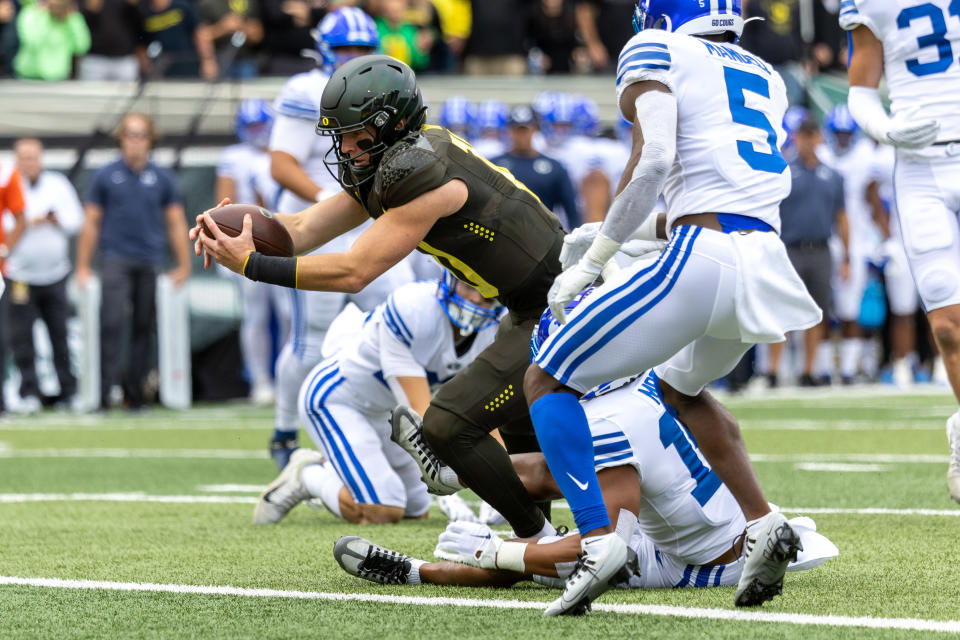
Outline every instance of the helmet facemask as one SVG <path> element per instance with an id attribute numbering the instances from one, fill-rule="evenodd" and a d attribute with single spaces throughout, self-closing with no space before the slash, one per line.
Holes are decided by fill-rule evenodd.
<path id="1" fill-rule="evenodd" d="M 493 300 L 491 306 L 479 305 L 465 299 L 457 293 L 457 279 L 447 271 L 444 271 L 437 289 L 437 298 L 449 319 L 459 331 L 462 336 L 467 336 L 497 323 L 504 308 L 499 302 Z"/>
<path id="2" fill-rule="evenodd" d="M 413 73 L 406 64 L 388 56 L 376 55 L 355 58 L 335 71 L 325 88 L 321 101 L 321 116 L 316 127 L 316 134 L 333 138 L 331 149 L 324 157 L 324 162 L 333 177 L 347 190 L 354 190 L 372 180 L 385 151 L 409 134 L 420 129 L 425 121 L 426 111 Z M 348 150 L 344 150 L 344 137 L 350 134 L 364 134 L 362 139 Z M 366 164 L 357 164 L 365 158 Z"/>

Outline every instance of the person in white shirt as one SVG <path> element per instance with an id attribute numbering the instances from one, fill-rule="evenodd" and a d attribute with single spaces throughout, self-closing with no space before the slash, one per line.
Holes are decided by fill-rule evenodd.
<path id="1" fill-rule="evenodd" d="M 445 271 L 440 280 L 411 282 L 399 287 L 380 305 L 365 315 L 356 307 L 348 307 L 331 326 L 323 349 L 330 355 L 311 370 L 300 389 L 299 414 L 318 450 L 298 449 L 277 479 L 264 491 L 254 511 L 255 524 L 276 523 L 301 501 L 318 498 L 333 514 L 353 523 L 385 524 L 425 516 L 431 500 L 416 462 L 391 437 L 391 412 L 397 404 L 409 405 L 418 416 L 426 412 L 433 391 L 465 368 L 494 341 L 503 307 Z"/>
<path id="2" fill-rule="evenodd" d="M 39 385 L 34 360 L 33 326 L 39 317 L 46 325 L 52 346 L 54 363 L 60 386 L 60 401 L 66 403 L 76 394 L 77 382 L 71 370 L 66 326 L 70 311 L 66 290 L 67 279 L 72 269 L 69 254 L 69 239 L 78 232 L 83 222 L 83 211 L 77 192 L 67 178 L 59 173 L 44 170 L 42 160 L 43 147 L 39 140 L 25 137 L 15 144 L 16 161 L 22 180 L 22 189 L 26 205 L 25 213 L 26 229 L 11 254 L 7 263 L 7 276 L 10 282 L 10 316 L 12 353 L 21 375 L 20 393 L 22 409 L 37 411 L 41 406 Z"/>

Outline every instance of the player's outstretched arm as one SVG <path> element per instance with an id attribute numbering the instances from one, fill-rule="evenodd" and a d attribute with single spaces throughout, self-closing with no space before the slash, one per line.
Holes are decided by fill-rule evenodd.
<path id="1" fill-rule="evenodd" d="M 292 214 L 276 213 L 275 217 L 284 225 L 294 242 L 295 254 L 304 254 L 322 245 L 365 222 L 369 218 L 362 206 L 345 192 L 342 191 L 297 213 Z"/>
<path id="2" fill-rule="evenodd" d="M 565 322 L 565 307 L 583 289 L 594 282 L 604 266 L 649 216 L 657 201 L 676 154 L 677 102 L 670 89 L 662 83 L 650 79 L 630 84 L 621 95 L 620 107 L 624 116 L 632 119 L 640 133 L 636 135 L 628 167 L 634 167 L 629 183 L 617 196 L 591 245 L 577 265 L 559 275 L 548 293 L 548 303 L 554 315 L 561 324 Z"/>
<path id="3" fill-rule="evenodd" d="M 855 120 L 868 135 L 881 142 L 904 148 L 922 148 L 935 142 L 939 129 L 939 123 L 931 119 L 916 119 L 916 109 L 891 118 L 883 107 L 877 88 L 883 73 L 883 44 L 866 25 L 860 25 L 851 31 L 852 51 L 848 72 L 850 87 L 848 98 L 848 107 Z"/>
<path id="4" fill-rule="evenodd" d="M 346 253 L 303 256 L 296 261 L 296 288 L 311 290 L 356 293 L 412 252 L 437 220 L 458 211 L 466 202 L 468 194 L 466 185 L 462 181 L 454 180 L 429 191 L 400 206 L 389 209 L 370 226 Z M 298 215 L 312 211 L 341 198 L 337 196 L 316 205 Z M 259 278 L 264 281 L 273 282 L 267 279 Z"/>

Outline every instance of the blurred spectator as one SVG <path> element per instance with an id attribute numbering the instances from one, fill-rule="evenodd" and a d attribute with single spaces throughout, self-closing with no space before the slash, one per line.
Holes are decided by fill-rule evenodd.
<path id="1" fill-rule="evenodd" d="M 175 285 L 182 285 L 189 276 L 191 268 L 185 216 L 174 175 L 150 161 L 150 150 L 158 139 L 152 119 L 144 114 L 128 113 L 117 127 L 115 138 L 121 150 L 120 159 L 99 169 L 90 180 L 85 205 L 85 220 L 77 245 L 76 282 L 84 288 L 92 275 L 91 262 L 99 244 L 102 287 L 101 320 L 101 380 L 102 408 L 108 408 L 111 388 L 123 377 L 124 394 L 129 408 L 138 409 L 144 406 L 144 382 L 151 365 L 155 317 L 156 279 L 164 265 L 168 246 L 174 255 L 177 266 L 170 274 Z M 121 362 L 121 341 L 127 327 L 131 336 L 127 364 Z"/>
<path id="2" fill-rule="evenodd" d="M 206 27 L 200 23 L 192 4 L 186 0 L 147 0 L 143 6 L 144 29 L 148 43 L 147 54 L 154 59 L 151 74 L 160 77 L 197 77 L 199 64 L 199 75 L 208 80 L 216 77 L 219 72 L 212 41 Z"/>
<path id="3" fill-rule="evenodd" d="M 568 173 L 560 162 L 537 151 L 533 146 L 533 137 L 538 128 L 536 114 L 529 105 L 518 105 L 509 110 L 508 130 L 511 145 L 506 153 L 491 160 L 494 164 L 506 168 L 522 183 L 538 196 L 546 207 L 559 215 L 563 228 L 569 230 L 580 225 L 581 221 L 576 201 L 576 194 Z"/>
<path id="4" fill-rule="evenodd" d="M 843 262 L 839 271 L 842 278 L 849 278 L 849 229 L 845 213 L 843 179 L 839 174 L 820 162 L 817 155 L 817 148 L 822 139 L 817 121 L 808 117 L 799 126 L 793 137 L 796 158 L 790 162 L 792 181 L 792 192 L 780 203 L 781 235 L 791 261 L 814 300 L 823 311 L 824 321 L 804 332 L 804 363 L 800 382 L 800 386 L 816 386 L 821 383 L 812 376 L 819 344 L 824 337 L 830 314 L 831 296 L 832 260 L 828 242 L 835 226 L 843 244 Z M 768 376 L 771 387 L 776 386 L 780 358 L 785 342 L 770 344 L 770 360 Z"/>
<path id="5" fill-rule="evenodd" d="M 78 70 L 78 79 L 95 81 L 108 80 L 115 80 L 132 82 L 138 79 L 141 60 L 145 63 L 145 49 L 143 29 L 143 20 L 136 0 L 83 0 L 81 10 L 91 33 L 91 46 L 88 54 L 80 60 Z"/>
<path id="6" fill-rule="evenodd" d="M 43 170 L 42 156 L 43 148 L 38 139 L 21 139 L 15 145 L 16 159 L 26 203 L 25 215 L 26 229 L 7 261 L 7 276 L 10 281 L 9 316 L 12 351 L 21 376 L 20 392 L 21 406 L 26 411 L 37 411 L 41 408 L 40 389 L 36 371 L 33 333 L 35 321 L 41 318 L 46 326 L 52 347 L 53 360 L 60 387 L 59 402 L 68 405 L 77 391 L 77 383 L 71 369 L 67 338 L 67 321 L 70 314 L 66 283 L 71 267 L 68 243 L 69 237 L 76 234 L 83 222 L 82 208 L 75 189 L 66 177 L 59 173 Z"/>
<path id="7" fill-rule="evenodd" d="M 472 30 L 465 49 L 464 72 L 470 75 L 523 75 L 527 71 L 525 42 L 527 25 L 533 0 L 484 0 L 472 3 Z"/>
<path id="8" fill-rule="evenodd" d="M 750 0 L 744 3 L 743 12 L 744 19 L 761 18 L 751 21 L 745 26 L 740 43 L 744 48 L 756 54 L 774 66 L 784 79 L 790 104 L 799 104 L 803 102 L 804 94 L 803 80 L 804 74 L 801 62 L 803 55 L 803 41 L 801 36 L 800 15 L 800 0 Z"/>
<path id="9" fill-rule="evenodd" d="M 841 71 L 846 69 L 847 47 L 847 40 L 846 33 L 839 25 L 839 18 L 840 0 L 815 0 L 814 4 L 815 38 L 812 54 L 815 65 L 813 71 Z"/>
<path id="10" fill-rule="evenodd" d="M 530 27 L 530 35 L 532 42 L 542 53 L 544 57 L 543 65 L 545 73 L 569 73 L 571 69 L 571 60 L 573 52 L 577 45 L 575 12 L 572 0 L 539 0 L 532 13 Z"/>
<path id="11" fill-rule="evenodd" d="M 3 277 L 5 260 L 16 245 L 25 228 L 25 222 L 23 214 L 24 202 L 19 174 L 13 163 L 0 163 L 0 414 L 5 413 L 5 406 L 3 390 L 7 369 L 7 347 L 8 337 L 6 328 L 9 324 L 7 317 L 8 295 Z M 9 214 L 14 220 L 9 236 L 5 237 L 5 219 Z"/>
<path id="12" fill-rule="evenodd" d="M 632 0 L 578 0 L 576 4 L 576 21 L 580 35 L 585 42 L 591 65 L 596 70 L 615 71 L 617 59 L 623 46 L 634 34 L 632 23 L 633 14 L 636 3 Z"/>
<path id="13" fill-rule="evenodd" d="M 422 33 L 426 32 L 429 36 L 430 44 L 428 48 L 429 58 L 429 63 L 425 70 L 431 72 L 446 72 L 454 69 L 455 61 L 444 38 L 439 12 L 430 0 L 409 0 L 409 7 L 406 13 L 406 19 Z M 426 41 L 427 36 L 421 35 L 421 39 Z"/>
<path id="14" fill-rule="evenodd" d="M 0 0 L 0 78 L 11 75 L 13 71 L 13 60 L 15 56 L 17 47 L 16 20 L 18 5 L 12 0 Z"/>
<path id="15" fill-rule="evenodd" d="M 265 75 L 278 75 L 287 76 L 309 71 L 317 65 L 316 57 L 303 57 L 302 52 L 315 52 L 316 42 L 311 32 L 325 15 L 327 4 L 325 0 L 260 0 L 260 17 L 264 30 L 261 52 L 264 63 L 261 70 Z"/>
<path id="16" fill-rule="evenodd" d="M 72 0 L 48 0 L 24 6 L 17 17 L 17 32 L 19 47 L 14 62 L 15 74 L 22 79 L 61 80 L 70 78 L 74 56 L 84 55 L 90 47 L 90 33 L 84 20 Z"/>
<path id="17" fill-rule="evenodd" d="M 404 62 L 416 71 L 424 69 L 430 64 L 430 52 L 438 35 L 430 28 L 419 28 L 408 20 L 407 13 L 410 7 L 409 0 L 379 0 L 379 16 L 375 19 L 380 39 L 382 52 Z"/>
<path id="18" fill-rule="evenodd" d="M 213 41 L 219 65 L 224 68 L 223 75 L 230 78 L 251 78 L 257 76 L 257 63 L 253 49 L 264 39 L 263 26 L 259 18 L 259 5 L 257 0 L 199 0 L 197 7 L 208 31 L 208 35 Z"/>
<path id="19" fill-rule="evenodd" d="M 449 50 L 451 57 L 459 60 L 462 56 L 466 43 L 471 31 L 471 23 L 472 17 L 470 0 L 430 0 L 437 12 L 444 41 Z"/>

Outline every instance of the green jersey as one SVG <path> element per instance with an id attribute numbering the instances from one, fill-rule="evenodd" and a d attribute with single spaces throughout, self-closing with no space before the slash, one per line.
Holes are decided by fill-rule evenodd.
<path id="1" fill-rule="evenodd" d="M 538 198 L 505 169 L 494 165 L 476 153 L 468 143 L 441 127 L 427 126 L 405 138 L 385 152 L 374 179 L 351 194 L 374 218 L 454 179 L 463 181 L 468 189 L 468 199 L 459 211 L 438 220 L 419 244 L 417 250 L 430 255 L 458 278 L 476 287 L 484 297 L 495 298 L 519 315 L 540 314 L 545 307 L 547 292 L 560 269 L 559 256 L 564 234 L 558 218 L 542 204 Z"/>

